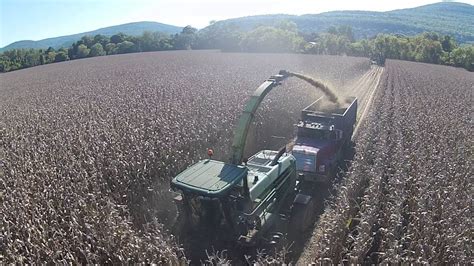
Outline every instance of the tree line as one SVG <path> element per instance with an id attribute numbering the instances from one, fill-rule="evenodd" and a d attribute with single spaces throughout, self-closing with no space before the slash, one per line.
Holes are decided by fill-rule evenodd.
<path id="1" fill-rule="evenodd" d="M 170 50 L 197 49 L 220 49 L 224 51 L 253 52 L 277 52 L 361 56 L 371 58 L 381 64 L 388 58 L 447 65 L 466 68 L 470 71 L 474 71 L 474 45 L 458 45 L 453 37 L 434 33 L 423 33 L 413 37 L 408 36 L 389 34 L 380 34 L 372 38 L 356 40 L 350 26 L 330 27 L 325 33 L 304 33 L 299 31 L 296 24 L 290 21 L 281 21 L 272 26 L 258 26 L 250 30 L 244 31 L 234 23 L 215 23 L 200 31 L 190 26 L 186 26 L 179 34 L 168 35 L 157 32 L 145 32 L 139 36 L 132 36 L 119 33 L 109 37 L 103 35 L 85 36 L 67 48 L 61 48 L 56 50 L 51 47 L 47 49 L 15 49 L 3 52 L 0 56 L 0 72 L 6 72 L 38 65 L 90 57 L 127 53 Z"/>
<path id="2" fill-rule="evenodd" d="M 343 55 L 369 57 L 382 65 L 387 59 L 396 59 L 462 67 L 474 72 L 474 45 L 470 44 L 459 45 L 452 36 L 435 33 L 427 32 L 414 36 L 408 36 L 393 34 L 379 34 L 375 37 L 356 40 L 350 26 L 330 27 L 325 33 L 305 33 L 299 32 L 295 22 L 283 21 L 273 26 L 259 26 L 247 32 L 243 31 L 233 23 L 213 25 L 199 32 L 195 46 L 199 48 L 214 48 L 229 51 L 260 52 L 290 52 L 329 55 Z"/>
<path id="3" fill-rule="evenodd" d="M 84 58 L 108 55 L 141 52 L 171 50 L 191 49 L 198 29 L 187 26 L 179 34 L 169 35 L 156 32 L 145 32 L 139 36 L 133 36 L 120 33 L 108 37 L 103 35 L 88 36 L 84 36 L 67 48 L 61 48 L 57 50 L 51 47 L 47 49 L 14 49 L 0 53 L 0 72 L 6 72 L 29 67 L 46 64 Z"/>
<path id="4" fill-rule="evenodd" d="M 383 64 L 386 58 L 447 65 L 465 68 L 470 71 L 474 71 L 474 45 L 458 45 L 452 36 L 435 33 L 426 32 L 412 37 L 400 35 L 388 34 L 379 34 L 374 38 L 355 41 L 350 27 L 340 27 L 338 28 L 331 28 L 328 32 L 316 37 L 315 42 L 308 43 L 305 47 L 305 52 L 321 54 L 344 54 L 354 56 L 360 56 L 369 57 Z"/>

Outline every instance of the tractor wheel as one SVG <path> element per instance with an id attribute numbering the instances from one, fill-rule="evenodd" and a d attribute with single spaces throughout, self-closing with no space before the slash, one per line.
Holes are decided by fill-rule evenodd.
<path id="1" fill-rule="evenodd" d="M 289 226 L 290 226 L 289 231 L 293 233 L 301 233 L 308 230 L 311 226 L 313 221 L 314 211 L 314 202 L 312 198 L 305 203 L 294 202 L 292 208 L 290 221 Z"/>

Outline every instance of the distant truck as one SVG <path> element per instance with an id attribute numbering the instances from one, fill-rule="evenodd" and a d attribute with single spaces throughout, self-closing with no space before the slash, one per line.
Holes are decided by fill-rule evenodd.
<path id="1" fill-rule="evenodd" d="M 303 175 L 305 181 L 322 182 L 328 182 L 335 172 L 339 162 L 342 157 L 344 148 L 350 145 L 354 127 L 356 123 L 357 107 L 357 99 L 354 97 L 346 97 L 341 99 L 341 103 L 337 104 L 329 102 L 322 97 L 302 110 L 301 115 L 301 120 L 297 125 L 297 129 L 296 137 L 292 150 L 292 154 L 296 159 L 296 166 L 298 173 Z"/>
<path id="2" fill-rule="evenodd" d="M 384 66 L 385 64 L 386 59 L 384 55 L 380 53 L 375 53 L 370 56 L 370 64 L 373 65 Z"/>

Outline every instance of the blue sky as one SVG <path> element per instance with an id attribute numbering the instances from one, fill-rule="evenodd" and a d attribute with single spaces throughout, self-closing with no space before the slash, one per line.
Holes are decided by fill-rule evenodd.
<path id="1" fill-rule="evenodd" d="M 262 14 L 281 13 L 298 15 L 312 13 L 318 13 L 335 10 L 363 10 L 384 11 L 417 6 L 437 2 L 432 0 L 380 0 L 376 1 L 362 0 L 355 1 L 327 0 L 199 0 L 95 0 L 0 0 L 0 48 L 12 42 L 25 39 L 36 40 L 84 32 L 108 26 L 137 21 L 156 21 L 180 26 L 191 25 L 198 28 L 204 27 L 212 20 L 218 20 L 235 17 Z M 462 2 L 474 4 L 474 0 L 467 0 Z"/>

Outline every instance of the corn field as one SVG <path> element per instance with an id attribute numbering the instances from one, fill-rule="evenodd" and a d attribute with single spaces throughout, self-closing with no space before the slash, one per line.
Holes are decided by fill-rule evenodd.
<path id="1" fill-rule="evenodd" d="M 473 149 L 472 126 L 472 95 L 474 87 L 474 74 L 459 69 L 398 61 L 388 61 L 373 106 L 356 140 L 357 146 L 356 157 L 343 182 L 337 188 L 338 193 L 327 207 L 316 226 L 312 239 L 300 261 L 326 263 L 387 263 L 468 264 L 472 262 L 471 240 L 472 192 L 471 179 L 473 175 L 472 154 Z"/>
<path id="2" fill-rule="evenodd" d="M 134 263 L 138 262 L 179 263 L 185 254 L 167 228 L 173 223 L 174 206 L 166 191 L 173 176 L 190 164 L 206 156 L 206 148 L 213 147 L 217 158 L 228 159 L 235 123 L 248 97 L 266 78 L 282 69 L 288 69 L 325 78 L 341 88 L 370 68 L 366 59 L 323 56 L 246 54 L 229 54 L 214 52 L 176 51 L 102 57 L 47 65 L 0 75 L 0 224 L 1 263 Z M 321 94 L 302 82 L 290 81 L 264 101 L 258 120 L 260 138 L 267 139 L 273 134 L 273 126 L 291 137 L 293 124 L 302 108 Z M 275 124 L 268 120 L 270 113 L 275 121 L 278 114 L 285 114 Z"/>

